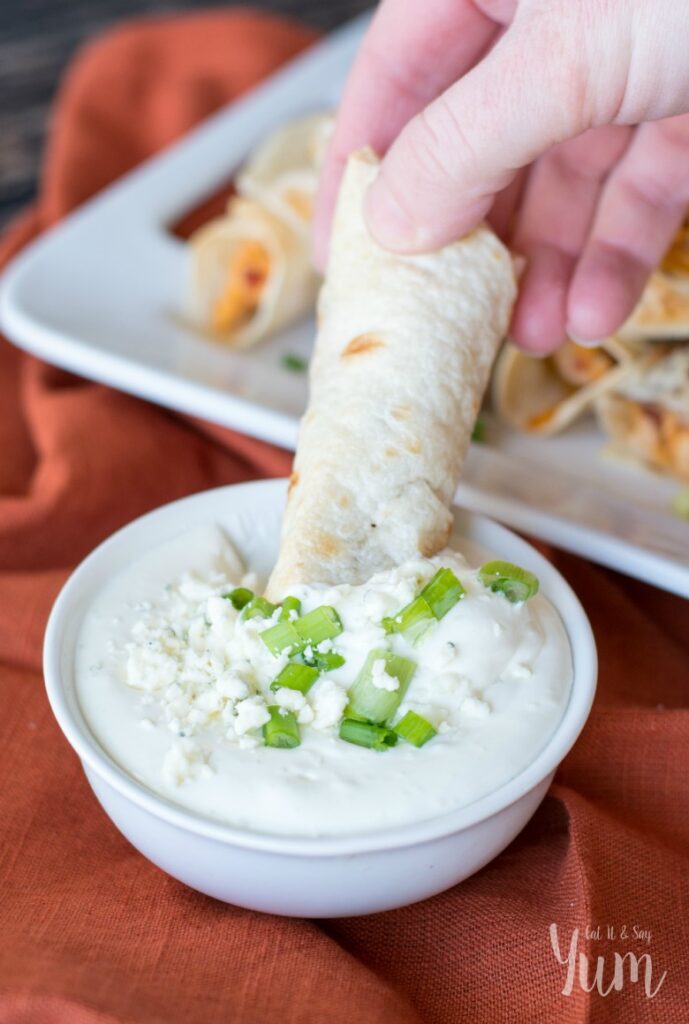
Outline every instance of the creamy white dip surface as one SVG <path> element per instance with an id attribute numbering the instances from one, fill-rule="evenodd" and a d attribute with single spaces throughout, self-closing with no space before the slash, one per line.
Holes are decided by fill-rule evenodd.
<path id="1" fill-rule="evenodd" d="M 268 688 L 288 658 L 273 656 L 259 637 L 272 620 L 242 617 L 222 595 L 241 584 L 257 590 L 258 580 L 246 571 L 220 529 L 210 526 L 195 529 L 128 564 L 93 600 L 83 620 L 76 648 L 76 686 L 82 712 L 99 742 L 121 767 L 150 789 L 199 814 L 246 830 L 295 836 L 328 836 L 364 833 L 420 821 L 463 806 L 500 787 L 530 763 L 554 733 L 567 703 L 572 679 L 572 659 L 567 636 L 557 613 L 541 594 L 519 605 L 485 588 L 461 555 L 449 550 L 378 575 L 362 586 L 294 587 L 304 613 L 324 603 L 337 609 L 345 631 L 323 647 L 343 654 L 346 664 L 321 676 L 306 695 L 284 689 L 275 694 Z M 341 741 L 337 731 L 350 687 L 371 649 L 387 647 L 418 663 L 397 718 L 410 708 L 431 722 L 439 733 L 419 749 L 403 741 L 382 753 Z M 442 565 L 453 570 L 466 589 L 466 596 L 413 647 L 399 634 L 386 635 L 380 621 L 405 606 Z M 292 710 L 300 723 L 301 745 L 291 750 L 266 747 L 261 736 L 267 705 L 277 703 Z M 395 686 L 385 673 L 378 673 L 379 686 Z"/>

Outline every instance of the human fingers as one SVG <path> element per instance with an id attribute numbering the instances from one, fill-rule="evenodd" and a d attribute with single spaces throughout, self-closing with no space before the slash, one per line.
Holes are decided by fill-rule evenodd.
<path id="1" fill-rule="evenodd" d="M 529 177 L 529 168 L 524 168 L 516 173 L 514 177 L 505 188 L 495 196 L 487 220 L 495 232 L 506 244 L 510 245 L 514 231 L 518 212 Z"/>
<path id="2" fill-rule="evenodd" d="M 689 207 L 689 115 L 685 114 L 646 124 L 638 128 L 627 151 L 607 181 L 589 239 L 575 271 L 569 292 L 566 315 L 568 331 L 578 339 L 594 342 L 610 335 L 627 319 L 639 298 L 649 275 L 660 262 Z"/>
<path id="3" fill-rule="evenodd" d="M 584 133 L 553 148 L 537 160 L 531 171 L 517 216 L 516 228 L 512 238 L 513 248 L 527 259 L 527 263 L 512 321 L 511 336 L 523 349 L 541 354 L 552 351 L 565 340 L 567 295 L 578 257 L 585 246 L 606 176 L 625 151 L 632 134 L 632 129 L 619 126 L 609 126 Z"/>
<path id="4" fill-rule="evenodd" d="M 406 122 L 458 77 L 482 55 L 498 31 L 498 25 L 471 0 L 425 0 L 421 15 L 416 0 L 383 0 L 367 33 L 347 83 L 338 114 L 333 136 L 326 155 L 316 204 L 314 224 L 314 252 L 317 265 L 324 267 L 332 213 L 342 171 L 350 152 L 368 143 L 379 153 L 384 153 Z"/>
<path id="5" fill-rule="evenodd" d="M 507 185 L 516 172 L 552 146 L 587 129 L 594 111 L 589 99 L 588 53 L 569 38 L 571 29 L 564 12 L 558 20 L 543 12 L 538 4 L 539 16 L 520 21 L 521 7 L 512 25 L 484 59 L 406 125 L 383 161 L 380 174 L 368 192 L 366 208 L 369 227 L 379 243 L 397 251 L 412 252 L 433 249 L 469 231 L 488 211 L 495 194 Z"/>

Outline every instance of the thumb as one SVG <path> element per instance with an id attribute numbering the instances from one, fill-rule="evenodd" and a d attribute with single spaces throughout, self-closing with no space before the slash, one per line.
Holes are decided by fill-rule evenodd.
<path id="1" fill-rule="evenodd" d="M 514 23 L 486 58 L 406 125 L 385 156 L 378 177 L 367 194 L 365 214 L 372 236 L 384 247 L 401 252 L 416 252 L 434 249 L 466 234 L 487 214 L 495 195 L 509 183 L 517 171 L 554 144 L 585 131 L 593 117 L 587 97 L 587 58 L 569 44 L 570 56 L 553 38 L 552 25 L 546 29 L 544 16 L 521 25 Z M 557 25 L 557 37 L 565 34 L 564 25 Z"/>

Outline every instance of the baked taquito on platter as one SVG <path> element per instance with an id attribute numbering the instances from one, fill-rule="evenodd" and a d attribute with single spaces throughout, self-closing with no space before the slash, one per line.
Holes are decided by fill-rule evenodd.
<path id="1" fill-rule="evenodd" d="M 601 426 L 611 442 L 610 452 L 634 461 L 683 481 L 689 482 L 689 345 L 658 346 L 637 362 L 633 373 L 627 376 L 620 384 L 599 397 L 596 408 Z"/>
<path id="2" fill-rule="evenodd" d="M 191 259 L 191 319 L 200 331 L 229 347 L 247 348 L 297 321 L 312 310 L 320 281 L 312 264 L 310 235 L 314 197 L 325 145 L 333 122 L 330 114 L 311 114 L 282 126 L 266 139 L 249 158 L 235 180 L 237 194 L 230 199 L 225 214 L 200 227 L 189 240 Z"/>

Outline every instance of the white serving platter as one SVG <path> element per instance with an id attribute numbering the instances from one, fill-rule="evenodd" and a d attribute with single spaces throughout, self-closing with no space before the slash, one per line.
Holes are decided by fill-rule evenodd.
<path id="1" fill-rule="evenodd" d="M 0 286 L 0 327 L 15 344 L 54 364 L 160 404 L 216 422 L 288 448 L 295 448 L 298 418 L 306 405 L 307 378 L 283 367 L 285 354 L 310 355 L 314 324 L 309 320 L 248 352 L 229 352 L 195 334 L 183 321 L 187 281 L 187 246 L 171 232 L 171 225 L 228 182 L 249 151 L 280 123 L 303 112 L 334 107 L 369 17 L 363 16 L 327 38 L 248 94 L 87 203 L 23 251 L 4 273 Z M 489 422 L 486 443 L 473 445 L 458 496 L 459 503 L 596 561 L 685 596 L 689 596 L 689 524 L 672 515 L 669 504 L 678 484 L 600 458 L 601 438 L 592 421 L 548 441 L 512 434 Z"/>

